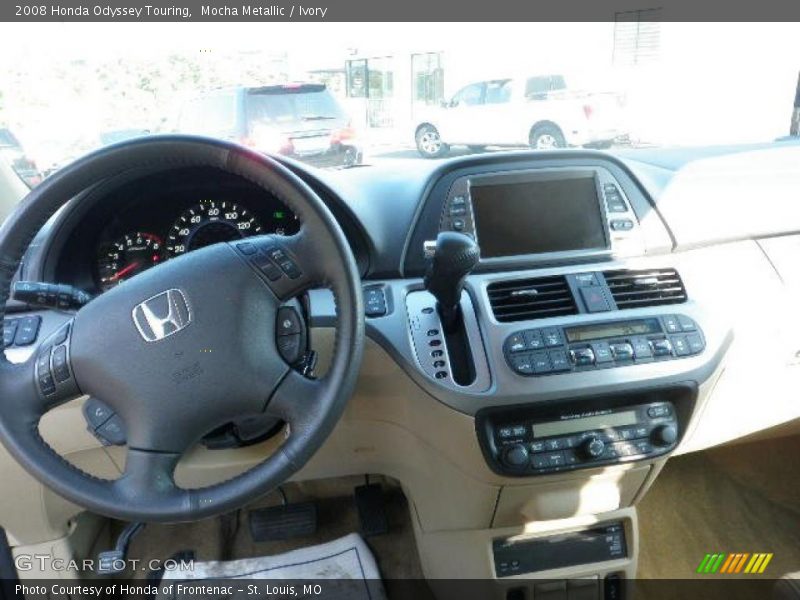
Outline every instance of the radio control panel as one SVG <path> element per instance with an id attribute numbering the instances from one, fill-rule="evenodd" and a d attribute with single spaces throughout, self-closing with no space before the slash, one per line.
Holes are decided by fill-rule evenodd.
<path id="1" fill-rule="evenodd" d="M 518 374 L 524 376 L 538 376 L 574 372 L 579 372 L 684 358 L 702 353 L 705 348 L 705 339 L 699 326 L 687 316 L 676 314 L 621 321 L 601 322 L 570 326 L 530 329 L 516 332 L 507 337 L 504 343 L 504 355 L 510 368 Z"/>
<path id="2" fill-rule="evenodd" d="M 485 422 L 482 443 L 493 467 L 499 473 L 517 475 L 538 475 L 652 458 L 668 453 L 676 447 L 679 439 L 679 424 L 674 405 L 667 400 L 622 408 L 598 410 L 564 414 L 546 419 L 518 416 Z"/>

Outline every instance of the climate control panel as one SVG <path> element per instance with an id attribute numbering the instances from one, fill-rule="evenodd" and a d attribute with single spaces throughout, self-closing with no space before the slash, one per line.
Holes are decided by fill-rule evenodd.
<path id="1" fill-rule="evenodd" d="M 513 371 L 522 376 L 537 376 L 609 368 L 683 358 L 699 354 L 705 349 L 705 339 L 699 326 L 687 316 L 677 314 L 621 321 L 606 321 L 570 326 L 530 329 L 513 333 L 505 341 L 503 350 L 507 362 Z"/>
<path id="2" fill-rule="evenodd" d="M 537 475 L 657 457 L 673 450 L 678 443 L 680 430 L 675 407 L 670 401 L 658 401 L 645 404 L 609 409 L 601 409 L 561 414 L 554 417 L 540 418 L 518 414 L 482 421 L 481 441 L 485 452 L 495 470 L 504 474 L 523 475 Z"/>

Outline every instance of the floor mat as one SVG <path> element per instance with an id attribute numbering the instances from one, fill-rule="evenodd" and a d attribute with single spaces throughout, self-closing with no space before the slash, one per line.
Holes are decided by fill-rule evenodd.
<path id="1" fill-rule="evenodd" d="M 726 552 L 774 553 L 766 575 L 773 578 L 800 569 L 800 463 L 800 438 L 793 437 L 729 446 L 670 459 L 651 489 L 638 506 L 640 537 L 639 577 L 681 579 L 697 577 L 696 570 L 706 553 Z"/>
<path id="2" fill-rule="evenodd" d="M 385 600 L 385 594 L 382 587 L 377 566 L 371 552 L 359 534 L 351 534 L 333 541 L 299 549 L 277 555 L 226 561 L 195 562 L 193 571 L 172 570 L 165 572 L 162 583 L 180 582 L 193 583 L 208 580 L 250 579 L 326 581 L 324 586 L 326 598 L 344 598 L 358 600 Z M 246 586 L 242 586 L 242 591 L 234 590 L 233 597 L 250 595 Z M 213 598 L 216 596 L 201 594 L 202 598 Z M 167 600 L 171 596 L 161 596 L 162 600 Z"/>

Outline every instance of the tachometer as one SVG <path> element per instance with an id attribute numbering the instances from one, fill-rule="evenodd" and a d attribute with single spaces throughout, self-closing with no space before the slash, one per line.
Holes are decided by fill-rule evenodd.
<path id="1" fill-rule="evenodd" d="M 98 272 L 102 289 L 108 289 L 140 272 L 158 264 L 164 260 L 164 252 L 163 241 L 156 235 L 144 232 L 134 232 L 125 235 L 101 250 L 98 259 Z"/>
<path id="2" fill-rule="evenodd" d="M 167 234 L 167 248 L 171 256 L 177 256 L 215 243 L 234 240 L 261 233 L 262 227 L 256 218 L 245 208 L 235 203 L 228 201 L 203 200 L 183 212 Z"/>

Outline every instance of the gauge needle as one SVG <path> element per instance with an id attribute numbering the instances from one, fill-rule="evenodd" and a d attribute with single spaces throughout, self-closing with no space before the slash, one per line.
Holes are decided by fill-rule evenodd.
<path id="1" fill-rule="evenodd" d="M 140 264 L 140 262 L 136 262 L 132 263 L 119 271 L 109 279 L 113 281 L 118 280 L 123 277 L 130 273 L 137 268 Z"/>

